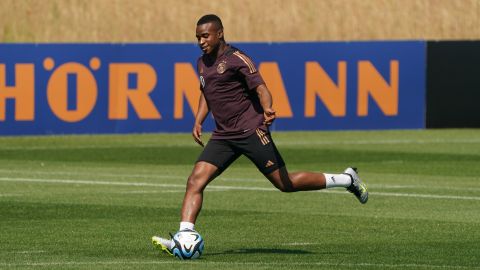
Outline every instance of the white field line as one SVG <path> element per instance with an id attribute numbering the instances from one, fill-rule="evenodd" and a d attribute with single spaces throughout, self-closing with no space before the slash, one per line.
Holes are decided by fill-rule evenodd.
<path id="1" fill-rule="evenodd" d="M 284 243 L 281 245 L 286 246 L 304 246 L 319 245 L 319 243 L 307 243 L 297 242 L 293 242 L 291 243 Z"/>
<path id="2" fill-rule="evenodd" d="M 111 173 L 95 173 L 90 172 L 88 173 L 65 171 L 32 171 L 18 170 L 0 169 L 0 173 L 17 174 L 28 174 L 49 175 L 72 176 L 85 176 L 89 177 L 93 176 L 98 177 L 110 177 L 118 179 L 134 178 L 155 179 L 183 180 L 187 180 L 188 177 L 186 175 L 182 176 L 174 175 L 161 175 L 157 173 L 145 174 L 127 174 L 119 173 L 115 174 Z M 264 178 L 254 178 L 256 177 L 248 178 L 236 178 L 220 176 L 216 180 L 224 181 L 241 182 L 261 182 L 268 181 Z"/>
<path id="3" fill-rule="evenodd" d="M 442 186 L 438 186 L 418 185 L 414 185 L 388 184 L 368 184 L 369 189 L 370 188 L 381 189 L 418 189 L 439 190 L 445 190 L 466 191 L 480 191 L 480 188 L 476 187 L 462 187 Z"/>
<path id="4" fill-rule="evenodd" d="M 58 150 L 68 150 L 97 149 L 111 149 L 134 148 L 151 148 L 156 146 L 160 146 L 163 148 L 168 148 L 179 147 L 186 146 L 184 147 L 192 146 L 196 146 L 193 144 L 186 143 L 172 144 L 170 143 L 167 145 L 161 142 L 157 143 L 147 144 L 130 144 L 127 146 L 124 145 L 124 141 L 118 144 L 104 145 L 59 145 L 37 146 L 1 146 L 0 150 L 51 150 L 49 149 Z"/>
<path id="5" fill-rule="evenodd" d="M 119 179 L 123 178 L 135 178 L 158 179 L 183 180 L 187 181 L 187 176 L 169 175 L 161 175 L 156 173 L 146 174 L 123 174 L 119 173 L 115 174 L 111 173 L 94 173 L 90 172 L 88 173 L 65 171 L 54 171 L 50 172 L 46 171 L 34 171 L 16 170 L 0 169 L 0 172 L 12 174 L 27 174 L 50 175 L 73 176 L 83 176 L 110 177 Z M 254 178 L 256 177 L 248 178 L 235 178 L 220 176 L 218 180 L 228 181 L 247 182 L 259 182 L 268 181 L 264 178 Z"/>
<path id="6" fill-rule="evenodd" d="M 0 169 L 0 172 L 5 173 L 18 174 L 22 174 L 29 173 L 27 174 L 49 175 L 84 176 L 110 177 L 117 178 L 136 178 L 159 179 L 168 179 L 175 180 L 186 179 L 188 178 L 183 176 L 167 175 L 160 175 L 155 173 L 149 174 L 139 174 L 107 173 L 100 173 L 92 172 L 84 173 L 80 172 L 62 171 L 32 171 L 18 170 Z"/>
<path id="7" fill-rule="evenodd" d="M 21 196 L 21 194 L 15 193 L 0 193 L 0 197 L 10 197 Z"/>
<path id="8" fill-rule="evenodd" d="M 376 196 L 399 197 L 407 197 L 418 198 L 439 199 L 443 199 L 464 200 L 476 200 L 480 201 L 480 196 L 469 196 L 449 195 L 441 195 L 425 194 L 405 193 L 399 193 L 379 192 L 370 192 L 370 194 L 372 194 Z"/>
<path id="9" fill-rule="evenodd" d="M 128 182 L 106 181 L 78 180 L 56 179 L 43 179 L 21 178 L 14 178 L 0 177 L 0 181 L 9 182 L 28 182 L 47 183 L 70 184 L 98 185 L 128 186 L 143 187 L 150 187 L 173 188 L 186 188 L 185 184 L 164 184 L 156 183 L 134 182 Z M 207 187 L 207 189 L 222 190 L 239 190 L 262 191 L 274 191 L 277 190 L 273 188 L 251 187 L 245 187 L 225 186 L 211 185 Z"/>
<path id="10" fill-rule="evenodd" d="M 451 265 L 443 265 L 421 264 L 412 263 L 406 264 L 393 264 L 371 263 L 345 263 L 323 262 L 227 262 L 203 261 L 199 262 L 195 261 L 185 262 L 180 262 L 176 260 L 171 260 L 169 261 L 105 261 L 83 262 L 67 261 L 47 262 L 13 263 L 0 263 L 0 267 L 21 267 L 38 266 L 42 267 L 55 266 L 60 266 L 103 265 L 178 265 L 179 263 L 186 264 L 193 266 L 204 266 L 208 267 L 210 265 L 214 266 L 217 265 L 228 267 L 233 265 L 238 266 L 265 267 L 272 266 L 280 267 L 285 266 L 289 267 L 298 266 L 324 266 L 331 267 L 340 266 L 357 268 L 366 267 L 374 267 L 382 269 L 389 268 L 398 268 L 403 269 L 407 268 L 450 269 L 480 269 L 480 267 L 473 266 Z"/>
<path id="11" fill-rule="evenodd" d="M 329 140 L 321 141 L 321 138 L 317 140 L 289 140 L 275 139 L 275 143 L 279 145 L 286 145 L 284 146 L 293 145 L 356 145 L 367 145 L 371 144 L 374 145 L 383 144 L 387 145 L 404 144 L 473 144 L 480 143 L 480 139 L 476 138 L 466 139 L 406 139 L 379 140 L 359 140 L 351 141 L 353 140 L 341 141 L 333 141 Z"/>
<path id="12" fill-rule="evenodd" d="M 183 193 L 185 192 L 185 188 L 181 189 L 173 190 L 151 190 L 145 191 L 147 190 L 134 191 L 116 192 L 113 193 L 116 194 L 150 194 L 169 193 Z"/>
<path id="13" fill-rule="evenodd" d="M 7 182 L 28 182 L 41 183 L 64 184 L 72 184 L 77 185 L 81 184 L 86 185 L 98 185 L 123 186 L 146 187 L 173 188 L 185 188 L 185 185 L 175 184 L 143 183 L 145 182 L 126 182 L 104 181 L 80 180 L 52 179 L 43 179 L 21 178 L 13 178 L 1 177 L 0 181 Z M 370 194 L 375 196 L 398 197 L 425 198 L 423 199 L 441 199 L 464 200 L 471 200 L 480 201 L 480 196 L 465 196 L 424 194 L 408 193 L 370 192 Z M 209 185 L 206 190 L 222 190 L 226 191 L 231 190 L 256 191 L 278 191 L 274 188 L 252 187 L 224 186 L 215 185 Z M 323 190 L 322 192 L 329 194 L 348 194 L 347 192 L 341 191 Z"/>
<path id="14" fill-rule="evenodd" d="M 4 253 L 13 254 L 31 254 L 46 253 L 46 251 L 42 250 L 28 250 L 24 251 L 8 251 Z"/>
<path id="15" fill-rule="evenodd" d="M 184 188 L 173 190 L 146 190 L 134 191 L 116 192 L 112 192 L 115 194 L 151 194 L 170 193 L 185 193 L 185 187 L 182 187 Z M 223 191 L 225 190 L 223 190 L 217 189 L 219 190 L 208 190 L 208 192 Z"/>

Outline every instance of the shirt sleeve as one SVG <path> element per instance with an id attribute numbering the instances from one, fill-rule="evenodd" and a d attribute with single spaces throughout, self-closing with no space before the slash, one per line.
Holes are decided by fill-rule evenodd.
<path id="1" fill-rule="evenodd" d="M 254 90 L 258 86 L 265 83 L 263 79 L 252 60 L 246 55 L 240 52 L 241 51 L 237 51 L 233 53 L 233 54 L 235 58 L 238 65 L 238 71 L 244 78 L 249 90 Z"/>

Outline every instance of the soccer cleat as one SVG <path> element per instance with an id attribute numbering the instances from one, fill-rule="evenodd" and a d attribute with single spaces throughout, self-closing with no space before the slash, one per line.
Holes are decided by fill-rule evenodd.
<path id="1" fill-rule="evenodd" d="M 366 184 L 361 181 L 358 175 L 357 170 L 356 168 L 347 168 L 344 172 L 344 174 L 346 174 L 350 176 L 352 180 L 352 184 L 347 188 L 347 190 L 355 195 L 360 202 L 360 203 L 365 204 L 368 200 L 368 192 Z"/>
<path id="2" fill-rule="evenodd" d="M 157 236 L 153 236 L 152 239 L 152 243 L 154 246 L 156 248 L 162 252 L 167 254 L 173 256 L 172 250 L 170 249 L 171 243 L 172 240 L 162 238 Z"/>

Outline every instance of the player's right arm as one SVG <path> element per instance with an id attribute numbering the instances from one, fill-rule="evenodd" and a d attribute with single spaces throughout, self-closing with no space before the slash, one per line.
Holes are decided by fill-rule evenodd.
<path id="1" fill-rule="evenodd" d="M 199 100 L 198 110 L 195 119 L 195 121 L 192 133 L 193 137 L 195 141 L 196 142 L 204 148 L 204 144 L 201 139 L 202 131 L 202 125 L 209 112 L 209 109 L 203 93 L 201 93 Z"/>

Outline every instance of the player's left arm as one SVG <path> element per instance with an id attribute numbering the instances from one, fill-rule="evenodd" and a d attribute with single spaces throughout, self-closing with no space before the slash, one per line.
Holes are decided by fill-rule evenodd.
<path id="1" fill-rule="evenodd" d="M 238 71 L 243 77 L 250 91 L 255 91 L 257 94 L 264 112 L 264 124 L 268 126 L 271 125 L 275 118 L 275 112 L 272 107 L 272 96 L 265 83 L 263 79 L 259 73 L 255 65 L 249 57 L 241 52 L 238 51 L 233 53 L 236 58 L 235 62 L 238 67 Z"/>
<path id="2" fill-rule="evenodd" d="M 256 92 L 259 98 L 259 100 L 264 111 L 264 124 L 268 126 L 272 124 L 276 117 L 275 112 L 275 111 L 272 107 L 273 102 L 271 93 L 268 89 L 265 84 L 261 84 L 255 88 Z"/>

